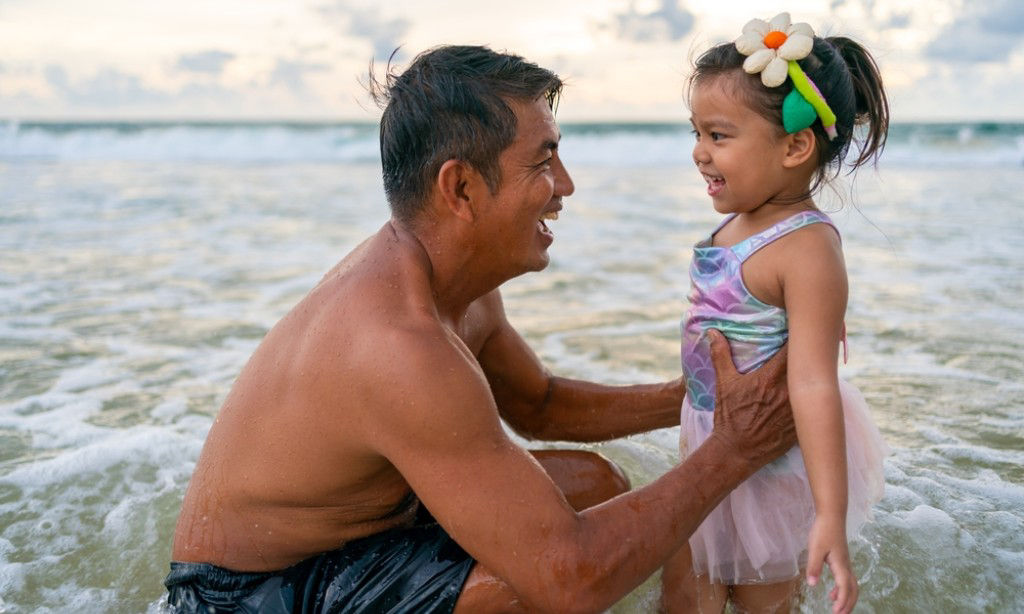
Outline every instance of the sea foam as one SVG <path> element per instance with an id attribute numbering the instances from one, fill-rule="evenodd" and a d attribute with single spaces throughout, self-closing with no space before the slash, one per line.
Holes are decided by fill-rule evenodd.
<path id="1" fill-rule="evenodd" d="M 355 163 L 380 163 L 377 126 L 369 124 L 321 123 L 37 123 L 9 122 L 0 132 L 0 160 L 212 161 L 250 163 L 340 162 Z M 1017 124 L 894 124 L 883 159 L 885 164 L 894 167 L 932 168 L 937 167 L 1008 168 L 1024 166 L 1024 126 Z M 693 139 L 687 126 L 676 124 L 568 124 L 563 125 L 562 157 L 570 169 L 577 166 L 641 168 L 652 166 L 690 167 Z"/>

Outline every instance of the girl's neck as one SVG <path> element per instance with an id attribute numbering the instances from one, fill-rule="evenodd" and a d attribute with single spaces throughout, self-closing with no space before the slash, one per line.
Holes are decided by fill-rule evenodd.
<path id="1" fill-rule="evenodd" d="M 810 197 L 800 201 L 786 204 L 777 204 L 773 202 L 767 202 L 749 211 L 739 213 L 714 236 L 713 244 L 717 246 L 731 246 L 752 236 L 802 211 L 817 210 L 816 205 Z"/>
<path id="2" fill-rule="evenodd" d="M 748 211 L 740 212 L 736 217 L 752 224 L 767 223 L 766 227 L 802 211 L 813 210 L 817 208 L 812 198 L 808 196 L 800 200 L 783 198 L 773 199 Z"/>

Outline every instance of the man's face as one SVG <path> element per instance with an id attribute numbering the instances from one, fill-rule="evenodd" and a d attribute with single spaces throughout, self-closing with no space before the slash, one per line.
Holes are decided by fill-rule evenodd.
<path id="1" fill-rule="evenodd" d="M 562 207 L 561 198 L 573 194 L 574 186 L 558 155 L 559 131 L 547 102 L 542 98 L 532 103 L 510 102 L 517 117 L 517 132 L 515 141 L 498 157 L 503 180 L 488 209 L 487 226 L 493 231 L 489 238 L 495 257 L 508 261 L 516 268 L 513 275 L 544 269 L 549 261 L 547 250 L 555 238 L 545 222 L 555 218 Z"/>

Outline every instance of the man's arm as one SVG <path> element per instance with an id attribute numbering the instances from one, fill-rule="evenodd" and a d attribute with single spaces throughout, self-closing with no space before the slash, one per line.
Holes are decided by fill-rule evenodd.
<path id="1" fill-rule="evenodd" d="M 481 300 L 492 331 L 480 352 L 479 360 L 492 390 L 499 412 L 508 425 L 521 435 L 530 439 L 573 441 L 602 441 L 680 424 L 680 409 L 685 389 L 682 378 L 666 383 L 627 386 L 610 386 L 554 376 L 549 373 L 532 350 L 507 321 L 499 293 L 495 291 Z"/>
<path id="2" fill-rule="evenodd" d="M 381 341 L 389 351 L 367 370 L 380 385 L 365 382 L 366 416 L 355 435 L 389 459 L 448 533 L 479 562 L 509 584 L 532 609 L 561 612 L 594 611 L 607 608 L 651 574 L 683 543 L 713 506 L 754 470 L 792 445 L 792 439 L 779 447 L 778 437 L 750 432 L 751 415 L 764 413 L 758 398 L 746 398 L 739 409 L 723 408 L 735 420 L 725 423 L 686 462 L 649 485 L 577 514 L 536 461 L 505 436 L 486 379 L 467 349 L 451 334 L 438 331 L 425 334 L 400 331 Z M 730 442 L 743 440 L 746 453 L 737 453 Z"/>

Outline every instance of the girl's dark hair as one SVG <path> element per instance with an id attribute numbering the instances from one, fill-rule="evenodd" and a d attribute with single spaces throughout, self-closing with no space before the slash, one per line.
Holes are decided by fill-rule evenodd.
<path id="1" fill-rule="evenodd" d="M 417 56 L 406 70 L 399 74 L 392 72 L 390 62 L 383 82 L 376 80 L 371 64 L 369 87 L 371 96 L 384 109 L 380 124 L 380 144 L 385 192 L 394 217 L 403 221 L 411 221 L 426 202 L 432 183 L 444 162 L 450 159 L 465 161 L 482 174 L 493 194 L 500 186 L 499 154 L 515 140 L 518 119 L 509 101 L 530 103 L 544 96 L 551 108 L 555 107 L 563 84 L 557 75 L 515 55 L 496 52 L 486 47 L 453 45 L 433 48 Z"/>
<path id="2" fill-rule="evenodd" d="M 856 157 L 849 165 L 851 171 L 869 162 L 876 162 L 885 145 L 889 124 L 889 107 L 878 67 L 871 55 L 862 45 L 846 37 L 814 38 L 811 54 L 797 62 L 814 83 L 837 117 L 835 139 L 829 140 L 819 119 L 811 125 L 816 138 L 818 155 L 817 170 L 810 190 L 813 194 L 821 185 L 838 175 L 852 143 L 857 142 Z M 774 88 L 764 87 L 758 74 L 748 74 L 741 69 L 745 56 L 738 51 L 733 43 L 725 43 L 712 48 L 699 57 L 689 81 L 690 87 L 720 76 L 735 76 L 737 85 L 735 89 L 749 107 L 782 129 L 782 103 L 793 87 L 791 79 Z M 855 127 L 865 127 L 855 132 Z"/>

